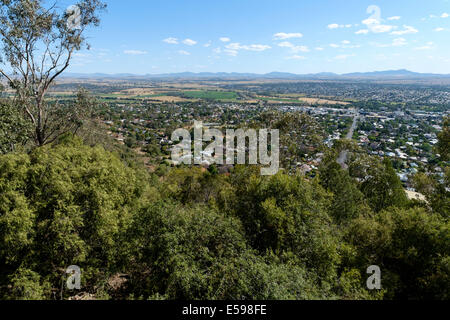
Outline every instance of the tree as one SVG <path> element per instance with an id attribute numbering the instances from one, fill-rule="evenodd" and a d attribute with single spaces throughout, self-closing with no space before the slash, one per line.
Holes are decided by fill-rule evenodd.
<path id="1" fill-rule="evenodd" d="M 46 94 L 56 78 L 67 69 L 74 54 L 85 46 L 89 48 L 84 35 L 86 29 L 92 26 L 98 26 L 100 22 L 98 13 L 106 7 L 100 0 L 82 0 L 70 10 L 63 12 L 58 12 L 55 4 L 50 7 L 44 7 L 44 0 L 0 0 L 0 42 L 3 46 L 3 53 L 0 57 L 0 65 L 4 65 L 0 70 L 0 74 L 7 79 L 10 87 L 15 90 L 15 104 L 21 107 L 34 128 L 32 138 L 38 147 L 52 142 L 65 132 L 71 132 L 77 128 L 78 119 L 75 111 L 67 113 L 67 107 L 45 101 Z"/>
<path id="2" fill-rule="evenodd" d="M 436 147 L 437 151 L 440 155 L 442 160 L 445 161 L 449 161 L 450 157 L 450 118 L 448 117 L 444 119 L 443 126 L 443 131 L 438 135 L 439 141 Z"/>
<path id="3" fill-rule="evenodd" d="M 403 209 L 395 208 L 390 208 L 372 216 L 360 217 L 354 220 L 347 230 L 344 239 L 355 247 L 357 252 L 354 263 L 363 273 L 369 265 L 378 265 L 382 271 L 382 286 L 387 291 L 385 298 L 390 299 L 439 299 L 448 300 L 450 296 L 450 227 L 449 222 L 438 214 L 431 214 L 422 208 Z"/>
<path id="4" fill-rule="evenodd" d="M 25 190 L 27 185 L 27 173 L 30 166 L 30 161 L 28 156 L 23 154 L 9 154 L 0 156 L 0 270 L 0 274 L 4 275 L 8 274 L 10 270 L 18 266 L 25 257 L 31 248 L 34 232 L 33 228 L 34 224 L 34 216 L 23 190 Z"/>
<path id="5" fill-rule="evenodd" d="M 43 300 L 50 290 L 50 285 L 48 282 L 42 281 L 40 275 L 32 270 L 26 269 L 19 269 L 10 277 L 9 281 L 10 281 L 12 290 L 7 297 L 8 299 L 17 300 Z"/>
<path id="6" fill-rule="evenodd" d="M 358 211 L 359 206 L 363 204 L 363 195 L 359 190 L 356 182 L 349 176 L 348 171 L 342 169 L 340 165 L 333 159 L 326 159 L 321 163 L 320 173 L 321 185 L 326 189 L 332 192 L 334 196 L 331 208 L 331 212 L 336 220 L 339 221 L 357 217 L 359 213 Z"/>
<path id="7" fill-rule="evenodd" d="M 172 202 L 155 202 L 134 216 L 134 222 L 129 230 L 128 239 L 132 239 L 131 260 L 130 291 L 135 297 L 146 298 L 163 297 L 169 299 L 237 300 L 270 299 L 324 299 L 334 297 L 332 292 L 323 290 L 315 281 L 317 277 L 313 272 L 309 273 L 303 267 L 282 262 L 275 256 L 262 257 L 248 247 L 240 221 L 235 217 L 228 217 L 217 211 L 203 206 L 196 206 L 192 208 L 184 208 Z"/>
<path id="8" fill-rule="evenodd" d="M 323 280 L 335 276 L 335 268 L 339 261 L 338 248 L 339 237 L 332 224 L 332 220 L 329 216 L 327 210 L 329 206 L 329 194 L 315 181 L 311 182 L 300 176 L 292 176 L 282 173 L 267 177 L 262 177 L 248 169 L 240 167 L 232 173 L 232 183 L 235 187 L 234 200 L 230 206 L 232 214 L 240 218 L 243 224 L 248 239 L 253 248 L 262 253 L 272 251 L 281 256 L 286 255 L 291 256 L 294 261 L 321 276 Z"/>
<path id="9" fill-rule="evenodd" d="M 29 269 L 51 283 L 53 288 L 59 288 L 66 268 L 71 265 L 79 265 L 83 270 L 83 287 L 90 290 L 112 272 L 120 268 L 122 259 L 123 235 L 131 221 L 132 214 L 152 199 L 156 192 L 150 192 L 147 174 L 128 167 L 116 156 L 98 147 L 93 148 L 82 145 L 79 138 L 73 139 L 69 138 L 57 145 L 50 145 L 35 149 L 30 154 L 14 153 L 0 156 L 0 291 L 4 286 L 5 276 L 16 274 L 19 268 Z M 27 272 L 25 278 L 20 271 L 20 283 L 38 283 L 32 272 Z"/>
<path id="10" fill-rule="evenodd" d="M 434 212 L 440 213 L 444 217 L 450 217 L 450 190 L 449 186 L 450 178 L 450 168 L 445 166 L 444 171 L 444 179 L 441 179 L 436 176 L 428 175 L 424 173 L 417 173 L 413 178 L 413 185 L 418 192 L 422 193 L 426 196 L 428 203 Z M 437 148 L 438 150 L 441 149 L 442 154 L 444 154 L 443 148 L 445 148 L 442 142 Z M 441 142 L 445 140 L 445 128 L 444 131 L 440 137 Z M 448 139 L 448 133 L 447 135 L 447 141 Z"/>
<path id="11" fill-rule="evenodd" d="M 304 113 L 299 112 L 283 113 L 277 111 L 261 113 L 259 121 L 255 126 L 260 126 L 264 128 L 270 128 L 280 130 L 280 158 L 283 166 L 288 167 L 294 165 L 298 162 L 306 155 L 310 156 L 320 151 L 323 146 L 323 142 L 324 134 L 323 129 L 317 121 L 312 117 Z"/>
<path id="12" fill-rule="evenodd" d="M 378 212 L 391 206 L 399 207 L 403 207 L 409 202 L 401 182 L 394 169 L 390 160 L 385 158 L 382 163 L 375 164 L 367 170 L 366 176 L 361 185 L 361 191 L 366 196 L 368 203 L 374 211 Z"/>
<path id="13" fill-rule="evenodd" d="M 432 178 L 426 174 L 420 172 L 415 175 L 414 175 L 412 179 L 412 183 L 415 189 L 420 193 L 421 193 L 429 198 L 431 197 L 435 190 L 437 182 Z"/>
<path id="14" fill-rule="evenodd" d="M 24 115 L 22 111 L 8 101 L 4 102 L 0 101 L 0 154 L 16 151 L 19 147 L 25 145 L 28 141 L 32 128 L 31 123 L 22 115 Z"/>

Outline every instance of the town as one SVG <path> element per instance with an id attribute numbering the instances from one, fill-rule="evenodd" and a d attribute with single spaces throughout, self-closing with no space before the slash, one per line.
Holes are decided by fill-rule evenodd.
<path id="1" fill-rule="evenodd" d="M 406 190 L 416 196 L 411 178 L 420 171 L 444 180 L 444 165 L 433 151 L 444 117 L 450 114 L 450 94 L 447 88 L 430 85 L 426 86 L 394 84 L 390 85 L 367 82 L 347 83 L 309 82 L 291 83 L 266 82 L 248 88 L 242 81 L 219 83 L 206 80 L 178 80 L 183 84 L 183 91 L 177 90 L 177 81 L 160 82 L 146 81 L 138 83 L 122 80 L 119 85 L 115 83 L 90 84 L 94 97 L 102 101 L 104 106 L 100 114 L 101 121 L 107 130 L 108 135 L 121 144 L 135 151 L 142 156 L 149 168 L 159 165 L 172 166 L 177 165 L 170 159 L 174 145 L 170 135 L 178 128 L 192 129 L 195 121 L 202 121 L 207 128 L 228 129 L 252 127 L 261 114 L 275 110 L 284 113 L 301 113 L 310 116 L 320 126 L 322 143 L 331 148 L 335 142 L 342 139 L 354 140 L 368 155 L 390 158 Z M 284 170 L 298 170 L 308 175 L 314 175 L 320 164 L 323 154 L 319 148 L 313 148 L 303 155 L 292 159 L 286 156 L 280 160 Z M 70 89 L 76 85 L 67 80 L 55 88 L 54 97 L 60 99 L 67 99 L 68 95 L 61 95 L 62 91 Z M 221 170 L 228 170 L 230 166 L 225 164 Z M 209 166 L 211 161 L 203 161 L 204 166 Z M 394 102 L 386 103 L 388 95 Z M 292 90 L 304 90 L 296 93 Z M 336 95 L 330 99 L 330 94 Z"/>

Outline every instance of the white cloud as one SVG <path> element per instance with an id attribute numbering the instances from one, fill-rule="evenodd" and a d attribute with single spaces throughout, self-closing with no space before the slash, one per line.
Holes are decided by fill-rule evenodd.
<path id="1" fill-rule="evenodd" d="M 192 46 L 196 44 L 197 44 L 197 42 L 191 39 L 186 39 L 182 41 L 184 42 L 183 43 L 187 45 Z"/>
<path id="2" fill-rule="evenodd" d="M 170 44 L 178 44 L 178 39 L 176 38 L 170 37 L 165 39 L 162 41 Z"/>
<path id="3" fill-rule="evenodd" d="M 293 52 L 308 52 L 310 51 L 308 47 L 306 46 L 296 46 L 292 48 Z"/>
<path id="4" fill-rule="evenodd" d="M 232 40 L 230 38 L 226 37 L 221 37 L 220 40 L 222 42 L 229 42 Z"/>
<path id="5" fill-rule="evenodd" d="M 259 52 L 271 49 L 271 46 L 267 45 L 257 44 L 246 45 L 242 45 L 239 43 L 231 43 L 227 45 L 226 46 L 224 52 L 232 56 L 236 56 L 238 54 L 239 50 L 254 51 Z"/>
<path id="6" fill-rule="evenodd" d="M 450 15 L 447 13 L 443 13 L 441 16 L 441 18 L 448 18 Z"/>
<path id="7" fill-rule="evenodd" d="M 271 48 L 269 45 L 253 44 L 248 46 L 243 46 L 244 51 L 245 50 L 254 51 L 263 51 L 267 50 Z"/>
<path id="8" fill-rule="evenodd" d="M 77 52 L 72 55 L 75 57 L 83 58 L 90 57 L 91 57 L 91 54 L 89 53 L 81 53 Z"/>
<path id="9" fill-rule="evenodd" d="M 355 34 L 368 34 L 369 32 L 369 30 L 367 29 L 362 29 L 360 30 L 355 32 Z"/>
<path id="10" fill-rule="evenodd" d="M 389 17 L 386 19 L 392 21 L 395 20 L 399 20 L 402 18 L 399 16 L 391 16 L 393 17 Z"/>
<path id="11" fill-rule="evenodd" d="M 379 24 L 381 25 L 375 25 L 371 27 L 372 32 L 377 33 L 384 33 L 389 32 L 396 27 L 389 25 L 383 25 Z"/>
<path id="12" fill-rule="evenodd" d="M 341 25 L 334 23 L 332 24 L 330 24 L 326 27 L 331 30 L 333 29 L 344 28 L 350 28 L 354 25 L 350 24 L 339 24 Z"/>
<path id="13" fill-rule="evenodd" d="M 125 50 L 124 53 L 130 55 L 144 55 L 148 53 L 147 51 L 135 50 Z"/>
<path id="14" fill-rule="evenodd" d="M 319 51 L 323 51 L 325 49 L 321 47 L 316 47 L 315 50 Z"/>
<path id="15" fill-rule="evenodd" d="M 286 47 L 291 48 L 295 46 L 291 43 L 287 41 L 283 42 L 282 42 L 277 45 L 280 47 Z"/>
<path id="16" fill-rule="evenodd" d="M 329 45 L 330 47 L 335 48 L 341 48 L 345 49 L 354 48 L 359 48 L 362 46 L 360 45 L 352 45 L 350 41 L 346 40 L 342 40 L 340 45 L 338 44 L 333 43 Z"/>
<path id="17" fill-rule="evenodd" d="M 211 46 L 211 41 L 209 41 L 209 42 L 203 45 L 203 46 L 207 48 Z"/>
<path id="18" fill-rule="evenodd" d="M 401 38 L 396 38 L 390 43 L 386 44 L 382 44 L 374 42 L 371 43 L 373 46 L 381 48 L 392 47 L 397 47 L 404 46 L 408 44 L 406 40 L 406 39 L 399 37 Z"/>
<path id="19" fill-rule="evenodd" d="M 241 49 L 241 45 L 238 43 L 232 43 L 230 44 L 229 44 L 225 47 L 228 49 L 234 50 L 238 50 Z"/>
<path id="20" fill-rule="evenodd" d="M 337 24 L 330 24 L 326 27 L 328 27 L 328 29 L 335 29 L 339 28 L 339 25 Z"/>
<path id="21" fill-rule="evenodd" d="M 364 20 L 363 19 L 362 24 L 366 25 L 370 26 L 368 25 L 373 25 L 380 24 L 380 21 L 376 19 L 372 18 L 369 18 Z"/>
<path id="22" fill-rule="evenodd" d="M 236 50 L 229 49 L 225 49 L 224 52 L 231 56 L 236 56 L 238 55 L 238 51 Z"/>
<path id="23" fill-rule="evenodd" d="M 393 46 L 403 46 L 407 44 L 407 43 L 406 39 L 402 38 L 397 38 L 393 40 L 392 45 Z"/>
<path id="24" fill-rule="evenodd" d="M 281 32 L 281 33 L 274 34 L 274 39 L 279 40 L 284 40 L 294 38 L 302 38 L 303 36 L 303 34 L 301 33 L 285 33 Z"/>
<path id="25" fill-rule="evenodd" d="M 366 25 L 368 29 L 374 33 L 383 33 L 392 31 L 395 27 L 391 25 L 385 25 L 381 24 L 380 20 L 378 20 L 373 18 L 369 18 L 362 21 L 362 24 Z"/>
<path id="26" fill-rule="evenodd" d="M 440 27 L 436 28 L 433 30 L 436 32 L 440 32 L 446 30 L 444 28 Z"/>
<path id="27" fill-rule="evenodd" d="M 181 50 L 177 52 L 181 55 L 190 55 L 190 53 L 184 50 Z"/>
<path id="28" fill-rule="evenodd" d="M 310 51 L 308 47 L 306 46 L 297 46 L 287 41 L 277 44 L 281 47 L 286 47 L 291 49 L 294 53 L 301 52 L 308 52 Z"/>
<path id="29" fill-rule="evenodd" d="M 418 33 L 419 31 L 413 27 L 411 26 L 403 25 L 404 30 L 394 31 L 390 33 L 393 35 L 400 35 L 411 34 Z"/>

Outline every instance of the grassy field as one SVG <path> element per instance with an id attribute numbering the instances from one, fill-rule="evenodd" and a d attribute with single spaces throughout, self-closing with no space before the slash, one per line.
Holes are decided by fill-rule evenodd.
<path id="1" fill-rule="evenodd" d="M 238 94 L 235 92 L 213 91 L 184 91 L 182 93 L 184 97 L 195 99 L 214 100 L 232 100 L 237 98 Z"/>
<path id="2" fill-rule="evenodd" d="M 201 88 L 188 90 L 182 88 L 156 87 L 151 88 L 135 88 L 127 89 L 110 93 L 102 93 L 92 94 L 102 102 L 107 102 L 116 101 L 122 103 L 131 103 L 139 101 L 147 101 L 155 103 L 163 103 L 190 102 L 200 100 L 205 100 L 216 101 L 226 103 L 258 103 L 258 101 L 265 101 L 272 104 L 281 104 L 285 103 L 292 104 L 315 105 L 346 105 L 350 103 L 326 98 L 313 98 L 307 97 L 303 94 L 282 94 L 270 96 L 247 96 L 237 92 L 206 89 Z M 51 100 L 66 99 L 76 99 L 76 92 L 67 92 L 55 91 L 50 94 Z"/>

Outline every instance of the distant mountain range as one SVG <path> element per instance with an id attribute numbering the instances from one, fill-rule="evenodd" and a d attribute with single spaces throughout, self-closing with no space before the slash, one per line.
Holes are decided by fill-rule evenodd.
<path id="1" fill-rule="evenodd" d="M 312 74 L 298 74 L 279 72 L 273 72 L 265 74 L 245 73 L 238 73 L 234 72 L 230 73 L 223 72 L 213 73 L 209 72 L 195 73 L 191 72 L 160 74 L 152 74 L 140 75 L 124 73 L 122 74 L 111 74 L 95 73 L 91 74 L 71 73 L 67 73 L 62 77 L 69 78 L 92 79 L 181 79 L 321 79 L 326 80 L 339 79 L 343 80 L 350 79 L 394 80 L 405 80 L 439 78 L 450 78 L 450 74 L 418 73 L 403 69 L 399 70 L 393 70 L 369 72 L 362 72 L 342 74 L 328 73 L 327 72 Z"/>

